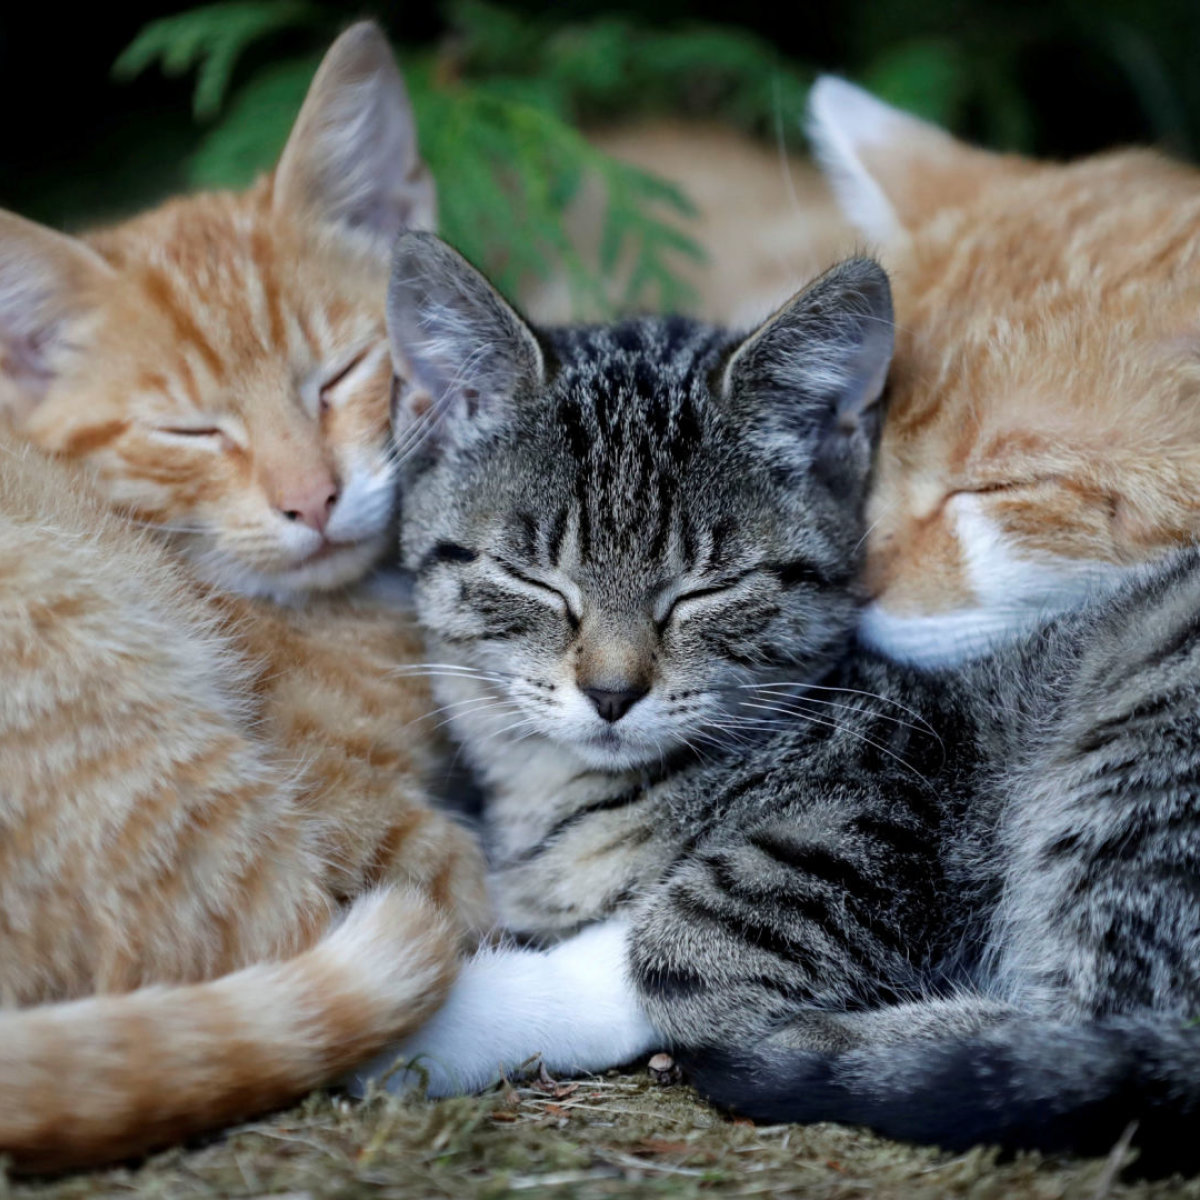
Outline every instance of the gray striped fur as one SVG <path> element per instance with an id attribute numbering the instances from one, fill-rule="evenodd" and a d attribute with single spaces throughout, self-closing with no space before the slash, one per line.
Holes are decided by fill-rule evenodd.
<path id="1" fill-rule="evenodd" d="M 678 318 L 534 333 L 457 256 L 426 236 L 402 238 L 389 309 L 398 354 L 417 379 L 410 397 L 432 392 L 431 435 L 406 464 L 403 547 L 440 669 L 440 698 L 489 794 L 485 813 L 502 915 L 515 930 L 548 941 L 625 907 L 635 915 L 630 964 L 645 1007 L 717 1100 L 767 1119 L 843 1119 L 955 1147 L 979 1140 L 1056 1149 L 1102 1150 L 1136 1117 L 1149 1169 L 1175 1165 L 1188 1140 L 1164 1136 L 1200 1106 L 1200 978 L 1200 559 L 1192 550 L 1140 575 L 1113 598 L 1049 624 L 1019 644 L 956 672 L 915 672 L 853 648 L 853 587 L 891 318 L 885 277 L 866 259 L 837 267 L 747 340 Z M 609 727 L 589 706 L 583 687 L 646 692 Z"/>

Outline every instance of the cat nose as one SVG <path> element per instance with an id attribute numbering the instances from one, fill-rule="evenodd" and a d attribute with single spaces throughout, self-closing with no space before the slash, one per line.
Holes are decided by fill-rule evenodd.
<path id="1" fill-rule="evenodd" d="M 602 719 L 610 723 L 618 722 L 642 697 L 648 694 L 649 688 L 641 686 L 618 690 L 613 690 L 591 687 L 581 689 L 591 702 Z"/>
<path id="2" fill-rule="evenodd" d="M 302 523 L 320 533 L 324 532 L 339 496 L 337 487 L 331 476 L 325 476 L 288 491 L 278 498 L 277 507 L 284 517 L 290 521 Z"/>

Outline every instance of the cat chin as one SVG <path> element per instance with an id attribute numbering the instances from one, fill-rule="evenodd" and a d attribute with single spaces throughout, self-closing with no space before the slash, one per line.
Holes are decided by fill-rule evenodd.
<path id="1" fill-rule="evenodd" d="M 387 548 L 387 533 L 337 547 L 318 558 L 287 570 L 268 572 L 257 570 L 223 557 L 199 556 L 193 560 L 195 572 L 203 581 L 242 595 L 269 599 L 277 603 L 286 604 L 298 602 L 308 593 L 334 590 L 352 585 L 362 579 L 382 557 Z"/>
<path id="2" fill-rule="evenodd" d="M 657 744 L 651 746 L 633 742 L 614 731 L 590 740 L 571 740 L 565 743 L 577 758 L 591 769 L 616 772 L 639 768 L 653 762 L 660 762 L 676 748 Z"/>

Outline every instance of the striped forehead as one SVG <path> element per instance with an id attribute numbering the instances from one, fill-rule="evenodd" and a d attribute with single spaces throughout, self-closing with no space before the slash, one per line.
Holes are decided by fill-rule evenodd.
<path id="1" fill-rule="evenodd" d="M 694 504 L 681 504 L 681 488 L 700 483 L 711 457 L 714 424 L 707 383 L 727 336 L 682 320 L 628 322 L 609 328 L 571 331 L 554 345 L 558 360 L 548 424 L 559 447 L 564 468 L 557 495 L 547 495 L 537 511 L 515 514 L 514 535 L 541 560 L 567 570 L 594 567 L 640 572 L 678 568 L 684 561 L 695 562 L 712 535 Z"/>
<path id="2" fill-rule="evenodd" d="M 161 228 L 140 229 L 135 225 L 97 240 L 97 247 L 136 287 L 138 296 L 161 320 L 181 359 L 203 370 L 218 385 L 233 383 L 236 377 L 265 363 L 307 359 L 318 362 L 349 324 L 378 324 L 378 315 L 331 291 L 327 279 L 318 296 L 309 295 L 299 272 L 297 248 L 277 236 L 261 213 L 252 207 L 218 204 L 219 197 L 206 197 L 213 203 L 181 210 Z"/>

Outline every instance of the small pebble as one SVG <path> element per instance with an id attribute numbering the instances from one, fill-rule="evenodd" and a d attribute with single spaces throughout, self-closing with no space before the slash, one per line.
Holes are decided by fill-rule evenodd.
<path id="1" fill-rule="evenodd" d="M 680 1069 L 675 1063 L 671 1055 L 661 1051 L 650 1058 L 648 1065 L 649 1073 L 653 1081 L 662 1086 L 669 1086 L 679 1083 L 683 1077 Z"/>

